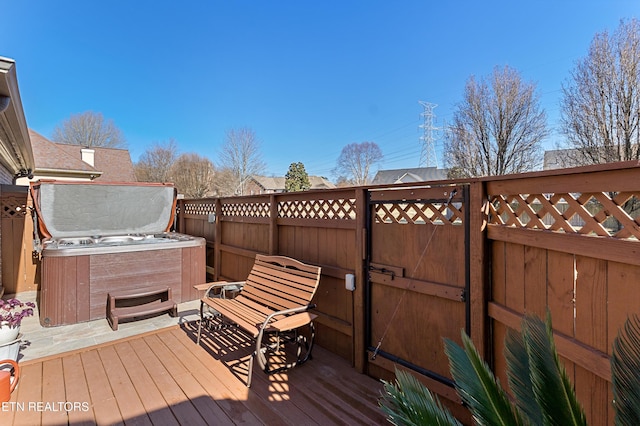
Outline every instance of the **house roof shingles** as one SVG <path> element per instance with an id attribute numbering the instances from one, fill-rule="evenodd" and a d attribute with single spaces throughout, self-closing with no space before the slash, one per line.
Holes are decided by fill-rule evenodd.
<path id="1" fill-rule="evenodd" d="M 91 147 L 95 152 L 94 169 L 102 172 L 100 179 L 102 181 L 109 181 L 132 182 L 136 181 L 133 165 L 130 156 L 129 151 L 125 149 L 108 148 L 100 147 Z M 56 144 L 62 149 L 71 155 L 80 155 L 80 150 L 85 147 L 77 145 L 72 145 Z"/>
<path id="2" fill-rule="evenodd" d="M 428 167 L 424 168 L 413 168 L 399 169 L 381 170 L 377 173 L 372 182 L 373 185 L 382 184 L 407 183 L 426 181 L 442 180 L 447 179 L 447 171 L 443 169 L 438 169 L 435 167 Z"/>
<path id="3" fill-rule="evenodd" d="M 97 147 L 90 147 L 95 151 L 93 167 L 81 159 L 81 151 L 85 146 L 55 143 L 47 139 L 38 133 L 30 129 L 29 132 L 32 145 L 37 173 L 38 169 L 57 170 L 61 172 L 84 172 L 88 174 L 101 172 L 100 181 L 136 182 L 136 179 L 129 151 L 124 149 Z"/>
<path id="4" fill-rule="evenodd" d="M 272 177 L 252 175 L 252 179 L 265 190 L 272 191 L 284 191 L 286 178 L 284 177 Z M 311 185 L 311 189 L 331 189 L 335 188 L 335 185 L 324 178 L 319 176 L 308 176 Z"/>
<path id="5" fill-rule="evenodd" d="M 89 172 L 96 170 L 78 157 L 73 156 L 61 149 L 60 145 L 50 141 L 38 133 L 30 129 L 29 133 L 34 156 L 36 170 L 41 169 L 72 171 L 82 171 Z"/>

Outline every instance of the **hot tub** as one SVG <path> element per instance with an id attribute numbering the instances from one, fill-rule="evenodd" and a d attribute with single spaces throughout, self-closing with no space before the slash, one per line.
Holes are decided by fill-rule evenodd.
<path id="1" fill-rule="evenodd" d="M 39 303 L 40 321 L 43 326 L 56 326 L 106 318 L 107 293 L 127 289 L 141 289 L 162 286 L 171 287 L 173 299 L 178 303 L 198 299 L 198 294 L 192 286 L 206 281 L 205 239 L 169 231 L 175 215 L 175 188 L 169 184 L 98 183 L 59 181 L 41 181 L 32 183 L 31 188 L 37 215 L 40 242 L 36 239 L 35 245 L 41 260 L 40 294 Z"/>

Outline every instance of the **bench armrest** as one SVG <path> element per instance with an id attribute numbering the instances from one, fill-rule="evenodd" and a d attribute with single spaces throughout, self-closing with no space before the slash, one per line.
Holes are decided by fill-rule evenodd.
<path id="1" fill-rule="evenodd" d="M 274 317 L 283 315 L 290 316 L 294 314 L 297 314 L 308 311 L 308 310 L 316 307 L 315 303 L 310 305 L 307 305 L 280 311 L 274 312 L 267 316 L 262 325 L 260 329 L 260 334 L 262 334 L 263 330 L 267 329 L 268 327 L 278 323 L 285 326 L 287 318 L 282 319 L 271 323 L 271 322 Z M 286 329 L 287 330 L 299 327 L 299 326 L 295 327 L 291 327 Z M 279 331 L 285 331 L 285 329 L 280 329 Z M 307 324 L 306 323 L 300 324 L 302 325 Z"/>
<path id="2" fill-rule="evenodd" d="M 225 291 L 240 291 L 244 285 L 246 281 L 229 282 L 223 281 L 219 281 L 221 282 L 216 282 L 212 283 L 207 287 L 203 297 L 209 297 L 209 293 L 213 290 L 217 288 L 221 288 L 223 295 Z"/>
<path id="3" fill-rule="evenodd" d="M 279 320 L 275 321 L 268 325 L 269 328 L 275 329 L 280 332 L 283 332 L 293 330 L 308 324 L 314 320 L 317 316 L 317 315 L 306 311 L 304 312 L 298 313 L 291 315 Z"/>
<path id="4" fill-rule="evenodd" d="M 215 283 L 211 284 L 205 293 L 204 292 L 205 296 L 209 296 L 210 291 L 216 288 L 221 288 L 221 297 L 226 300 L 226 291 L 241 291 L 246 281 L 235 281 L 230 283 L 226 282 Z"/>

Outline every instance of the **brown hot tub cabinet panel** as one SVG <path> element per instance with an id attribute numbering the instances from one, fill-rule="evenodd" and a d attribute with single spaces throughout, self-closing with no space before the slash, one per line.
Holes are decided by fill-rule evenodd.
<path id="1" fill-rule="evenodd" d="M 40 321 L 43 326 L 56 326 L 106 318 L 107 293 L 128 289 L 143 289 L 160 286 L 171 287 L 173 300 L 179 303 L 199 298 L 197 294 L 191 294 L 190 289 L 195 285 L 206 281 L 204 266 L 195 268 L 189 263 L 183 264 L 183 258 L 204 258 L 204 244 L 199 246 L 171 249 L 162 249 L 131 252 L 96 254 L 85 256 L 71 256 L 43 257 L 42 262 L 42 283 L 40 301 Z M 185 288 L 190 291 L 184 293 Z"/>
<path id="2" fill-rule="evenodd" d="M 106 318 L 108 292 L 136 289 L 142 291 L 153 287 L 164 286 L 171 289 L 172 299 L 178 303 L 197 299 L 198 295 L 192 286 L 206 281 L 205 242 L 203 238 L 169 232 L 175 213 L 175 190 L 171 184 L 151 184 L 67 182 L 43 181 L 32 184 L 32 195 L 35 200 L 42 240 L 41 263 L 40 321 L 43 326 L 56 326 Z"/>
<path id="3" fill-rule="evenodd" d="M 69 257 L 62 257 L 44 258 L 41 266 L 41 283 L 39 307 L 40 321 L 43 326 L 72 324 L 89 320 L 89 296 L 90 292 L 89 285 L 89 256 L 73 256 Z"/>

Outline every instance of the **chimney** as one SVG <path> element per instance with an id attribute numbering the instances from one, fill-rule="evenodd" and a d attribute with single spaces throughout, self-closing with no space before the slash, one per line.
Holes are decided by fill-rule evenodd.
<path id="1" fill-rule="evenodd" d="M 90 148 L 82 148 L 81 151 L 81 160 L 93 167 L 95 166 L 94 162 L 95 156 L 95 150 Z"/>

